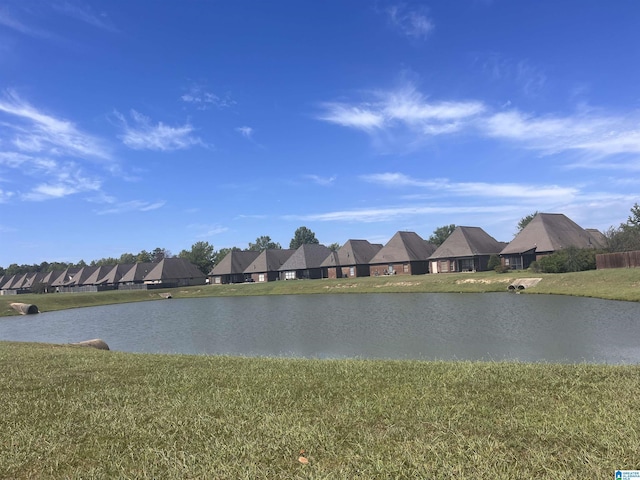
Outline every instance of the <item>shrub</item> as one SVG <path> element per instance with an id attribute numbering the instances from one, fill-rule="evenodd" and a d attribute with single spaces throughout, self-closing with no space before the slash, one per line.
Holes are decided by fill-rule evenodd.
<path id="1" fill-rule="evenodd" d="M 500 265 L 495 266 L 494 269 L 496 273 L 503 274 L 508 272 L 511 270 L 510 267 L 503 265 L 500 264 Z"/>
<path id="2" fill-rule="evenodd" d="M 499 257 L 497 254 L 493 254 L 489 257 L 487 265 L 488 270 L 495 270 L 496 267 L 501 265 L 501 262 Z"/>

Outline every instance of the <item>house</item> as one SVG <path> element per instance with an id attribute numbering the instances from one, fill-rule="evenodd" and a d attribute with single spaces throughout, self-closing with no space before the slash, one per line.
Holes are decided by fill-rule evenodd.
<path id="1" fill-rule="evenodd" d="M 144 283 L 147 287 L 151 286 L 167 288 L 182 286 L 204 285 L 206 282 L 206 276 L 193 264 L 187 260 L 182 258 L 173 257 L 171 258 L 163 258 L 160 262 L 156 263 L 154 267 L 144 278 Z"/>
<path id="2" fill-rule="evenodd" d="M 230 251 L 208 274 L 209 283 L 214 284 L 240 283 L 245 282 L 246 278 L 244 271 L 260 254 L 260 251 Z"/>
<path id="3" fill-rule="evenodd" d="M 486 271 L 490 255 L 498 255 L 507 244 L 503 242 L 499 242 L 489 235 L 481 227 L 458 226 L 436 250 L 429 258 L 429 267 L 431 273 Z"/>
<path id="4" fill-rule="evenodd" d="M 144 285 L 144 279 L 157 264 L 150 262 L 141 262 L 133 265 L 129 265 L 129 269 L 125 272 L 117 282 L 119 289 L 133 289 L 135 286 Z"/>
<path id="5" fill-rule="evenodd" d="M 382 244 L 372 244 L 366 240 L 348 240 L 342 247 L 335 252 L 333 252 L 322 262 L 321 267 L 327 268 L 327 278 L 342 278 L 370 276 L 370 267 L 369 262 L 382 248 Z"/>
<path id="6" fill-rule="evenodd" d="M 388 242 L 370 261 L 370 274 L 374 276 L 385 275 L 411 275 L 424 274 L 428 273 L 428 263 L 427 258 L 431 256 L 437 247 L 423 239 L 417 234 L 413 232 L 399 231 Z"/>
<path id="7" fill-rule="evenodd" d="M 280 268 L 280 278 L 285 280 L 300 279 L 318 279 L 326 277 L 326 268 L 320 267 L 323 262 L 331 252 L 326 246 L 318 244 L 302 244 Z"/>
<path id="8" fill-rule="evenodd" d="M 527 269 L 532 262 L 537 260 L 543 256 L 548 255 L 567 247 L 603 249 L 606 245 L 606 240 L 601 233 L 594 229 L 585 230 L 563 214 L 545 213 L 538 213 L 516 236 L 500 253 L 502 264 L 513 269 Z"/>
<path id="9" fill-rule="evenodd" d="M 261 252 L 258 256 L 244 271 L 245 277 L 254 282 L 265 282 L 279 280 L 279 270 L 286 261 L 295 253 L 296 249 L 269 249 Z"/>
<path id="10" fill-rule="evenodd" d="M 80 271 L 80 268 L 74 267 L 70 267 L 72 268 L 68 268 L 61 272 L 59 274 L 56 278 L 52 280 L 51 285 L 53 291 L 59 292 L 64 285 L 72 279 L 74 275 Z"/>
<path id="11" fill-rule="evenodd" d="M 112 286 L 116 288 L 121 279 L 132 269 L 133 265 L 131 264 L 119 264 L 109 268 L 105 273 L 94 282 L 95 285 Z M 141 278 L 141 281 L 144 276 L 144 274 Z"/>

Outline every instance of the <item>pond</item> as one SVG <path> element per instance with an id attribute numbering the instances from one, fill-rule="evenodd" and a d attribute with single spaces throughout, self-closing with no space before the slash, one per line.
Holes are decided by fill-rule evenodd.
<path id="1" fill-rule="evenodd" d="M 291 295 L 178 299 L 85 308 L 0 319 L 0 340 L 70 343 L 100 337 L 114 350 L 133 352 L 303 357 L 308 358 L 365 358 L 443 360 L 504 360 L 558 362 L 640 363 L 640 304 L 565 296 L 521 295 L 510 293 L 454 294 L 395 293 L 389 294 Z"/>

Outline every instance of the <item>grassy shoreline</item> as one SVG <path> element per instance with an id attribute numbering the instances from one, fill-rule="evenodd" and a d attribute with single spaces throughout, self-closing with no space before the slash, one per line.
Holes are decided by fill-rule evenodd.
<path id="1" fill-rule="evenodd" d="M 207 356 L 129 354 L 76 347 L 0 342 L 0 391 L 3 413 L 0 417 L 0 478 L 217 478 L 221 479 L 314 478 L 348 479 L 359 478 L 612 478 L 615 469 L 633 469 L 640 466 L 639 436 L 640 398 L 634 394 L 640 387 L 640 366 L 526 364 L 521 363 L 343 360 L 260 359 Z M 301 449 L 309 464 L 299 462 Z"/>
<path id="2" fill-rule="evenodd" d="M 610 478 L 616 469 L 640 468 L 640 435 L 636 429 L 640 416 L 640 366 L 620 365 L 364 360 L 322 360 L 181 355 L 157 355 L 99 351 L 92 348 L 0 341 L 0 478 L 208 478 L 231 479 L 309 478 L 323 479 L 384 478 Z M 168 291 L 176 298 L 241 295 L 401 292 L 504 292 L 515 278 L 540 277 L 543 281 L 523 294 L 567 294 L 640 302 L 640 273 L 639 269 L 598 271 L 556 275 L 499 275 L 492 273 L 285 282 L 180 288 Z M 160 291 L 146 292 L 112 292 L 0 297 L 1 315 L 11 315 L 7 305 L 14 300 L 38 304 L 43 311 L 106 304 L 160 299 Z"/>
<path id="3" fill-rule="evenodd" d="M 81 307 L 161 299 L 161 293 L 171 293 L 173 298 L 188 298 L 224 296 L 303 294 L 320 294 L 393 293 L 412 292 L 435 293 L 465 293 L 506 292 L 509 284 L 518 278 L 542 278 L 538 285 L 522 292 L 526 294 L 558 294 L 640 302 L 640 269 L 611 269 L 561 274 L 538 274 L 526 271 L 504 274 L 489 272 L 409 276 L 371 277 L 344 279 L 306 280 L 224 285 L 211 285 L 147 291 L 113 291 L 93 293 L 76 293 L 36 295 L 32 294 L 0 297 L 0 316 L 17 315 L 8 305 L 13 302 L 34 303 L 43 311 L 50 311 Z"/>

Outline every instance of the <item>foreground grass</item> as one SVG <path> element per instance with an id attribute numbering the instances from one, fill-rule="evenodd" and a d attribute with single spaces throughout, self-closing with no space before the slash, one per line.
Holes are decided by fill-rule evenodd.
<path id="1" fill-rule="evenodd" d="M 503 363 L 265 359 L 135 354 L 99 351 L 87 348 L 0 342 L 0 478 L 217 478 L 221 479 L 312 478 L 350 479 L 357 478 L 611 478 L 615 469 L 640 467 L 639 435 L 640 409 L 640 366 L 564 365 Z M 298 461 L 302 449 L 309 464 Z"/>
<path id="2" fill-rule="evenodd" d="M 202 286 L 150 291 L 111 291 L 94 293 L 27 295 L 0 297 L 0 316 L 18 314 L 8 305 L 12 302 L 35 303 L 43 312 L 79 307 L 161 299 L 160 294 L 169 293 L 175 298 L 185 298 L 221 296 L 342 293 L 389 293 L 412 292 L 438 293 L 477 292 L 506 292 L 508 285 L 518 278 L 538 277 L 543 279 L 538 285 L 523 292 L 571 295 L 630 301 L 640 301 L 640 269 L 611 269 L 562 274 L 540 274 L 527 271 L 504 274 L 489 272 L 408 276 L 370 277 L 347 279 L 335 279 L 288 281 L 243 284 Z"/>

